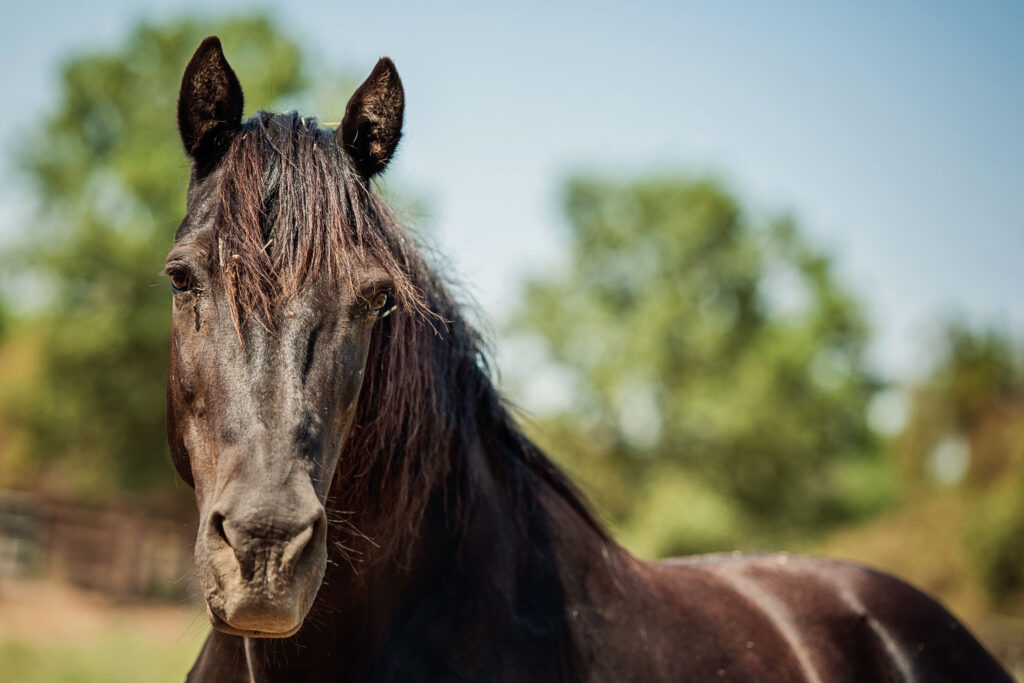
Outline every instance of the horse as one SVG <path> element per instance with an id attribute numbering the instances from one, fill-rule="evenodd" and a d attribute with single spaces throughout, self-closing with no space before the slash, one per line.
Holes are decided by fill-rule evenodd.
<path id="1" fill-rule="evenodd" d="M 636 558 L 616 543 L 565 474 L 527 437 L 493 382 L 485 343 L 436 271 L 370 183 L 389 164 L 400 138 L 406 98 L 394 63 L 383 57 L 352 96 L 337 128 L 297 114 L 260 112 L 243 122 L 243 91 L 215 35 L 203 40 L 185 70 L 178 99 L 178 126 L 191 166 L 186 212 L 165 262 L 173 297 L 167 400 L 167 437 L 176 471 L 194 490 L 199 519 L 194 559 L 212 630 L 188 676 L 188 681 L 616 681 L 1011 681 L 1010 676 L 963 625 L 935 600 L 890 575 L 852 564 L 797 556 L 725 554 L 655 562 Z"/>

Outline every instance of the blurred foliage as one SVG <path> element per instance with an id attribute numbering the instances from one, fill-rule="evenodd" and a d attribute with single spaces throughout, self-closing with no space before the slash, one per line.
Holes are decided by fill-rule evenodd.
<path id="1" fill-rule="evenodd" d="M 953 324 L 947 327 L 941 356 L 929 378 L 914 390 L 911 418 L 901 440 L 903 464 L 911 476 L 920 478 L 943 464 L 934 460 L 943 444 L 958 441 L 966 445 L 969 456 L 964 475 L 968 485 L 982 487 L 1000 481 L 1011 470 L 1019 466 L 1024 454 L 1024 420 L 1024 356 L 1008 336 L 991 331 L 974 331 L 961 324 Z"/>
<path id="2" fill-rule="evenodd" d="M 6 476 L 46 478 L 46 486 L 85 497 L 104 497 L 112 490 L 143 492 L 169 486 L 175 476 L 165 455 L 164 406 L 170 303 L 168 287 L 159 273 L 183 212 L 189 169 L 176 129 L 176 100 L 182 72 L 195 48 L 206 34 L 218 33 L 252 104 L 267 105 L 306 93 L 308 82 L 299 43 L 279 32 L 266 17 L 229 19 L 216 25 L 188 21 L 159 25 L 142 24 L 115 50 L 72 58 L 63 68 L 57 105 L 34 130 L 26 131 L 19 155 L 22 168 L 33 184 L 41 211 L 15 259 L 22 277 L 38 284 L 33 290 L 48 292 L 22 327 L 22 353 L 7 352 L 0 362 L 12 369 L 34 359 L 38 371 L 4 383 L 3 396 L 6 427 L 16 432 L 3 453 Z"/>
<path id="3" fill-rule="evenodd" d="M 766 542 L 787 530 L 812 531 L 874 511 L 891 497 L 890 477 L 866 420 L 866 407 L 879 384 L 866 368 L 863 355 L 868 332 L 858 304 L 836 279 L 829 258 L 807 244 L 791 218 L 756 226 L 726 189 L 709 180 L 654 178 L 625 183 L 578 178 L 567 185 L 564 204 L 569 230 L 570 263 L 561 273 L 529 282 L 515 328 L 539 336 L 554 361 L 574 373 L 576 390 L 570 408 L 544 421 L 539 437 L 588 484 L 601 506 L 639 550 L 659 556 L 732 547 L 745 538 Z"/>
<path id="4" fill-rule="evenodd" d="M 913 390 L 910 420 L 897 445 L 908 479 L 924 490 L 918 495 L 928 495 L 928 486 L 957 486 L 974 502 L 962 530 L 965 548 L 981 583 L 991 599 L 999 602 L 1024 591 L 1024 347 L 1017 346 L 1009 336 L 989 330 L 976 331 L 959 323 L 947 327 L 943 352 L 929 377 Z"/>
<path id="5" fill-rule="evenodd" d="M 969 555 L 983 587 L 994 602 L 1001 602 L 1024 591 L 1024 485 L 1018 483 L 983 499 L 968 521 L 967 530 L 964 537 Z"/>

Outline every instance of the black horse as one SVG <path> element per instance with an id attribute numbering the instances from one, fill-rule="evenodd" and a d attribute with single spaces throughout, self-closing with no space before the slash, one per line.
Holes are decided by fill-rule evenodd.
<path id="1" fill-rule="evenodd" d="M 523 435 L 491 381 L 480 339 L 368 182 L 390 159 L 400 138 L 405 96 L 393 62 L 383 58 L 352 98 L 336 131 L 294 114 L 261 113 L 242 122 L 243 93 L 215 37 L 202 42 L 184 73 L 178 113 L 181 136 L 193 163 L 186 212 L 166 262 L 174 299 L 168 398 L 168 437 L 176 469 L 194 487 L 200 516 L 195 559 L 213 630 L 188 678 L 197 681 L 889 681 L 1009 681 L 1007 673 L 949 613 L 929 597 L 890 576 L 851 564 L 786 556 L 716 556 L 656 563 L 636 559 L 613 541 L 562 473 Z"/>

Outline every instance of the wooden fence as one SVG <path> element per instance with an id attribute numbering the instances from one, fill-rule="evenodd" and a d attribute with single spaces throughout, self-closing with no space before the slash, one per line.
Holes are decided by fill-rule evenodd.
<path id="1" fill-rule="evenodd" d="M 156 517 L 125 506 L 110 508 L 87 507 L 49 499 L 23 492 L 0 491 L 0 577 L 42 577 L 66 581 L 76 586 L 102 592 L 120 599 L 131 599 L 155 597 L 181 599 L 195 594 L 192 561 L 193 527 L 187 523 Z"/>

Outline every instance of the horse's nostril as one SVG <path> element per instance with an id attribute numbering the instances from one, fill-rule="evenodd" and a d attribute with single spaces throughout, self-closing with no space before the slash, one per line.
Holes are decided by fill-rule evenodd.
<path id="1" fill-rule="evenodd" d="M 289 540 L 282 555 L 281 565 L 282 570 L 290 574 L 297 568 L 310 553 L 314 552 L 318 543 L 322 545 L 325 523 L 325 516 L 322 511 L 298 533 Z"/>
<path id="2" fill-rule="evenodd" d="M 315 509 L 292 515 L 268 514 L 265 510 L 260 514 L 253 514 L 246 508 L 247 514 L 235 514 L 229 506 L 211 512 L 207 520 L 206 549 L 215 554 L 231 549 L 235 562 L 230 562 L 225 554 L 218 560 L 224 572 L 238 571 L 243 581 L 250 581 L 263 571 L 270 578 L 277 577 L 287 581 L 297 574 L 305 576 L 315 569 L 317 562 L 317 548 L 323 549 L 326 535 L 326 520 L 323 508 L 316 504 Z"/>
<path id="3" fill-rule="evenodd" d="M 209 524 L 215 536 L 227 546 L 232 547 L 232 545 L 228 539 L 224 529 L 224 515 L 215 511 L 211 516 Z"/>

